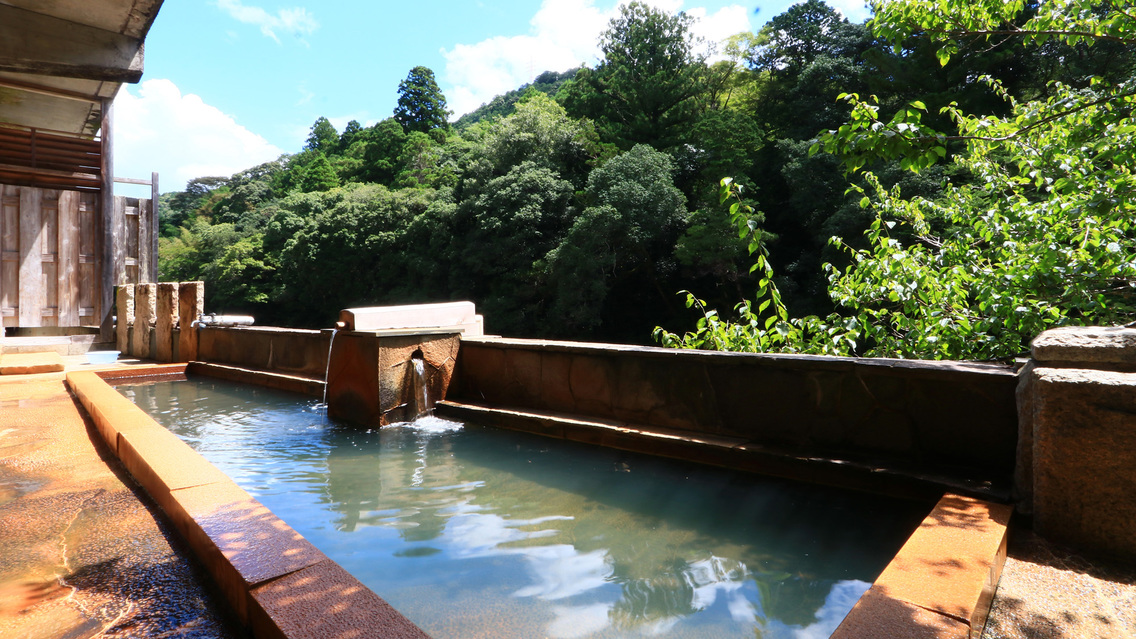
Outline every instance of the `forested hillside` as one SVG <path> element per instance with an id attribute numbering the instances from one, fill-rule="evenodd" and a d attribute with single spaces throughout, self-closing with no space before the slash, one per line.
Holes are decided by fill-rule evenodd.
<path id="1" fill-rule="evenodd" d="M 850 118 L 846 93 L 873 100 L 881 122 L 920 104 L 921 124 L 930 132 L 951 127 L 951 111 L 1009 116 L 1017 102 L 1052 99 L 1068 87 L 1086 86 L 1093 77 L 1120 83 L 1132 76 L 1134 55 L 1124 43 L 1089 44 L 1053 39 L 1031 49 L 1010 38 L 959 38 L 944 66 L 940 40 L 917 28 L 884 40 L 862 24 L 851 24 L 820 0 L 809 0 L 772 19 L 759 33 L 743 33 L 717 46 L 717 58 L 692 36 L 690 16 L 667 14 L 635 2 L 625 6 L 601 38 L 602 62 L 569 74 L 548 73 L 453 123 L 431 70 L 417 66 L 398 87 L 399 105 L 392 117 L 367 128 L 354 121 L 338 132 L 324 117 L 316 121 L 302 150 L 229 177 L 202 177 L 161 200 L 160 268 L 163 280 L 205 279 L 209 311 L 252 312 L 260 323 L 330 327 L 339 309 L 352 306 L 471 299 L 493 333 L 648 343 L 655 325 L 685 331 L 699 318 L 677 291 L 694 290 L 709 308 L 728 309 L 763 287 L 764 269 L 751 276 L 750 242 L 761 241 L 789 316 L 826 315 L 838 309 L 828 293 L 828 273 L 843 271 L 878 234 L 878 213 L 863 203 L 864 192 L 893 189 L 931 201 L 984 178 L 971 163 L 949 161 L 967 150 L 964 136 L 940 136 L 937 154 L 946 160 L 915 166 L 905 154 L 860 152 L 856 173 L 836 155 L 810 152 L 820 131 L 841 131 Z M 719 180 L 731 176 L 743 220 L 731 219 L 719 199 Z M 938 234 L 962 223 L 943 216 L 930 222 Z M 1024 23 L 1036 9 L 1008 17 Z M 982 80 L 986 75 L 1001 79 L 996 88 Z"/>

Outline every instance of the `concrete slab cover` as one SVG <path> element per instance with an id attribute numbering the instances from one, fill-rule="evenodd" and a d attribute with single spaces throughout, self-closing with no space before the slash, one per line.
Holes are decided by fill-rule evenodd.
<path id="1" fill-rule="evenodd" d="M 1086 368 L 1092 368 L 1096 365 L 1119 365 L 1136 366 L 1136 328 L 1118 327 L 1074 327 L 1070 326 L 1048 330 L 1035 338 L 1031 345 L 1033 359 L 1047 364 L 1076 364 Z"/>
<path id="2" fill-rule="evenodd" d="M 340 320 L 345 330 L 365 331 L 391 329 L 417 328 L 461 327 L 460 332 L 472 335 L 483 335 L 482 318 L 476 314 L 476 310 L 473 302 L 451 302 L 445 303 L 343 309 L 340 313 Z"/>

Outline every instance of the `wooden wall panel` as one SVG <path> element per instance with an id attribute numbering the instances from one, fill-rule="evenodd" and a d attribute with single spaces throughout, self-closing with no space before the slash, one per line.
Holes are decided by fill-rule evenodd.
<path id="1" fill-rule="evenodd" d="M 42 269 L 41 274 L 42 299 L 41 312 L 41 326 L 58 326 L 58 300 L 61 293 L 59 286 L 57 261 L 58 255 L 58 206 L 59 190 L 43 190 L 41 194 L 41 235 L 40 256 Z"/>
<path id="2" fill-rule="evenodd" d="M 42 247 L 44 230 L 42 222 L 41 207 L 43 191 L 35 188 L 20 188 L 19 275 L 19 292 L 18 309 L 19 327 L 41 327 L 42 313 L 45 299 L 42 272 Z"/>
<path id="3" fill-rule="evenodd" d="M 5 327 L 78 326 L 99 326 L 104 314 L 102 307 L 104 268 L 103 218 L 99 209 L 102 198 L 99 193 L 0 184 L 0 316 Z M 117 258 L 112 270 L 121 284 L 152 281 L 152 208 L 150 200 L 115 197 L 112 219 L 118 222 L 112 254 Z"/>
<path id="4" fill-rule="evenodd" d="M 0 185 L 0 320 L 4 327 L 18 325 L 19 245 L 19 209 L 20 203 L 19 188 L 14 186 Z"/>
<path id="5" fill-rule="evenodd" d="M 125 231 L 121 245 L 125 269 L 125 283 L 139 283 L 138 249 L 140 236 L 140 220 L 138 200 L 134 198 L 122 198 L 116 197 L 116 208 L 122 207 Z"/>
<path id="6" fill-rule="evenodd" d="M 79 307 L 79 280 L 78 271 L 80 256 L 79 192 L 71 191 L 61 191 L 58 200 L 58 229 L 57 269 L 59 290 L 67 293 L 58 296 L 58 326 L 80 326 Z"/>
<path id="7" fill-rule="evenodd" d="M 152 273 L 152 263 L 156 256 L 152 255 L 153 226 L 152 222 L 153 208 L 151 200 L 139 199 L 138 204 L 139 215 L 138 220 L 139 224 L 138 231 L 138 245 L 136 254 L 139 277 L 138 282 L 157 282 Z"/>

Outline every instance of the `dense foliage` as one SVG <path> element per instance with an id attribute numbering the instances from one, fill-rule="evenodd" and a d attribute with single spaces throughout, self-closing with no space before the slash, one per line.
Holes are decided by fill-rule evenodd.
<path id="1" fill-rule="evenodd" d="M 601 36 L 602 61 L 570 73 L 549 72 L 450 125 L 444 98 L 428 68 L 416 67 L 400 85 L 395 116 L 367 127 L 352 121 L 342 132 L 320 117 L 301 151 L 229 177 L 202 177 L 162 199 L 161 271 L 164 279 L 206 279 L 209 310 L 252 312 L 262 322 L 329 327 L 340 307 L 471 298 L 485 315 L 489 330 L 506 334 L 644 342 L 655 325 L 663 342 L 691 347 L 944 357 L 998 357 L 1015 352 L 1039 329 L 1068 322 L 1117 321 L 1131 310 L 1132 254 L 1129 190 L 1132 56 L 1127 23 L 1090 2 L 1036 5 L 944 2 L 945 19 L 912 0 L 880 4 L 874 27 L 850 23 L 820 0 L 807 0 L 776 17 L 758 33 L 742 33 L 713 49 L 691 35 L 692 18 L 631 2 Z M 1069 20 L 1094 21 L 1079 28 L 1109 32 L 1104 41 L 1037 33 L 1071 31 Z M 733 320 L 708 309 L 731 307 L 758 291 Z M 685 337 L 666 332 L 684 329 L 700 317 L 699 328 Z M 674 292 L 695 290 L 686 307 Z"/>
<path id="2" fill-rule="evenodd" d="M 876 172 L 863 172 L 860 205 L 873 213 L 865 249 L 842 244 L 854 260 L 848 268 L 827 267 L 830 291 L 841 313 L 790 319 L 765 277 L 759 288 L 757 309 L 752 302 L 740 306 L 741 321 L 727 321 L 706 309 L 696 331 L 680 337 L 659 330 L 663 342 L 690 347 L 971 359 L 1014 357 L 1043 329 L 1072 324 L 1117 324 L 1131 320 L 1136 309 L 1136 230 L 1132 197 L 1136 187 L 1136 88 L 1132 84 L 1133 59 L 1126 49 L 1136 44 L 1136 19 L 1119 7 L 1077 0 L 1026 7 L 1022 2 L 945 2 L 933 10 L 914 0 L 879 3 L 873 29 L 903 50 L 904 43 L 917 36 L 934 43 L 936 59 L 945 66 L 969 46 L 997 36 L 1039 55 L 1059 55 L 1078 62 L 1093 45 L 1110 65 L 1050 82 L 1020 100 L 996 77 L 973 79 L 1005 102 L 1005 114 L 973 114 L 953 101 L 940 109 L 952 128 L 944 133 L 924 120 L 927 104 L 916 100 L 887 116 L 877 96 L 839 95 L 852 109 L 848 122 L 821 135 L 812 149 L 836 152 L 850 171 L 889 160 L 916 171 L 933 166 L 957 144 L 953 175 L 934 196 L 906 196 L 900 186 L 886 187 Z M 770 269 L 758 246 L 758 271 L 767 275 Z M 744 207 L 734 203 L 735 223 L 744 217 Z M 724 199 L 737 193 L 724 183 Z"/>

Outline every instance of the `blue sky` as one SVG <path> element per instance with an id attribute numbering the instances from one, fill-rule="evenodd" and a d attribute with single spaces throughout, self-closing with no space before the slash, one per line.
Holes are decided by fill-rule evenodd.
<path id="1" fill-rule="evenodd" d="M 300 149 L 314 120 L 323 115 L 340 129 L 352 118 L 368 125 L 390 116 L 397 101 L 397 86 L 411 68 L 420 64 L 433 69 L 456 117 L 548 70 L 559 71 L 598 60 L 597 37 L 617 10 L 617 0 L 400 1 L 342 0 L 315 2 L 311 0 L 172 0 L 165 2 L 148 37 L 143 82 L 124 86 L 116 102 L 116 175 L 137 178 L 158 170 L 163 192 L 183 189 L 186 179 L 208 175 L 226 175 Z M 792 4 L 789 0 L 744 3 L 725 0 L 648 0 L 667 11 L 686 11 L 697 18 L 696 31 L 711 41 L 745 30 L 754 30 Z M 829 0 L 853 21 L 868 16 L 862 0 Z"/>

